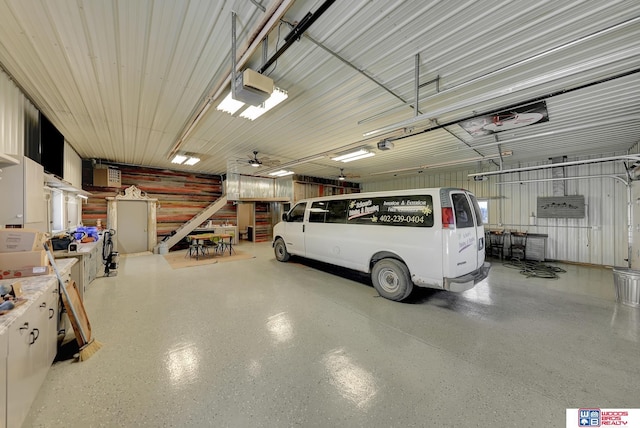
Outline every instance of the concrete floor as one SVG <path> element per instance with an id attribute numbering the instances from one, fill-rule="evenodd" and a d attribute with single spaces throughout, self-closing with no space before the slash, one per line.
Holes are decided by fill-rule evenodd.
<path id="1" fill-rule="evenodd" d="M 420 289 L 407 304 L 380 299 L 366 277 L 321 265 L 295 258 L 287 264 L 275 261 L 269 244 L 247 244 L 238 249 L 256 254 L 254 259 L 173 270 L 159 254 L 121 257 L 117 277 L 95 279 L 88 290 L 85 303 L 95 336 L 105 346 L 85 362 L 62 361 L 54 363 L 27 419 L 25 427 L 205 427 L 376 427 L 451 426 L 456 427 L 565 426 L 565 409 L 581 407 L 640 407 L 640 310 L 614 303 L 612 270 L 571 266 L 556 280 L 527 278 L 495 261 L 489 278 L 468 292 L 458 294 Z"/>

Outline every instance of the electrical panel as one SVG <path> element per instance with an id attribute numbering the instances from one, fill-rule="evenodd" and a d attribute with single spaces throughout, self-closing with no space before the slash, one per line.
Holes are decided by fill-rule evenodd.
<path id="1" fill-rule="evenodd" d="M 121 187 L 121 170 L 114 168 L 95 168 L 93 171 L 93 185 L 100 187 Z"/>

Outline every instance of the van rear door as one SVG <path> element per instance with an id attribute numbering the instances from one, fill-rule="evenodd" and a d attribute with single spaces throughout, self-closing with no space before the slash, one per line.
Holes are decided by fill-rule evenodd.
<path id="1" fill-rule="evenodd" d="M 473 194 L 467 192 L 467 196 L 468 196 L 475 215 L 476 233 L 478 246 L 477 247 L 477 263 L 478 267 L 484 266 L 485 258 L 485 245 L 486 247 L 484 228 L 480 207 L 476 198 Z"/>
<path id="2" fill-rule="evenodd" d="M 452 277 L 456 277 L 464 275 L 474 271 L 483 265 L 479 263 L 478 252 L 478 239 L 480 238 L 476 224 L 474 210 L 466 192 L 461 191 L 451 190 L 450 195 L 455 223 L 455 227 L 449 231 L 449 237 L 450 241 L 448 245 L 450 269 L 449 273 Z"/>

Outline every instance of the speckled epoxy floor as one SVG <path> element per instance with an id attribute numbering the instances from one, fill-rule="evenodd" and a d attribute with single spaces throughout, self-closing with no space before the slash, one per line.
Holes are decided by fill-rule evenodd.
<path id="1" fill-rule="evenodd" d="M 173 270 L 159 254 L 121 257 L 118 277 L 96 279 L 87 291 L 85 304 L 96 338 L 105 344 L 92 358 L 80 363 L 70 360 L 54 363 L 25 423 L 25 427 L 281 427 L 532 426 L 565 426 L 565 407 L 640 407 L 640 310 L 613 303 L 613 280 L 611 270 L 569 266 L 559 280 L 528 279 L 496 262 L 488 279 L 462 295 L 421 289 L 405 304 L 384 300 L 360 275 L 339 271 L 346 278 L 333 274 L 324 266 L 298 260 L 283 264 L 275 261 L 269 244 L 243 244 L 240 249 L 256 254 L 255 259 Z"/>

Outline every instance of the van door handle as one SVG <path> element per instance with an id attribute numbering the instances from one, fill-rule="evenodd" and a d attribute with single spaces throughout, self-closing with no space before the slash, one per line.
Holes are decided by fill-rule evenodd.
<path id="1" fill-rule="evenodd" d="M 303 228 L 302 231 L 304 234 L 305 230 L 305 226 L 307 226 L 303 224 Z"/>

